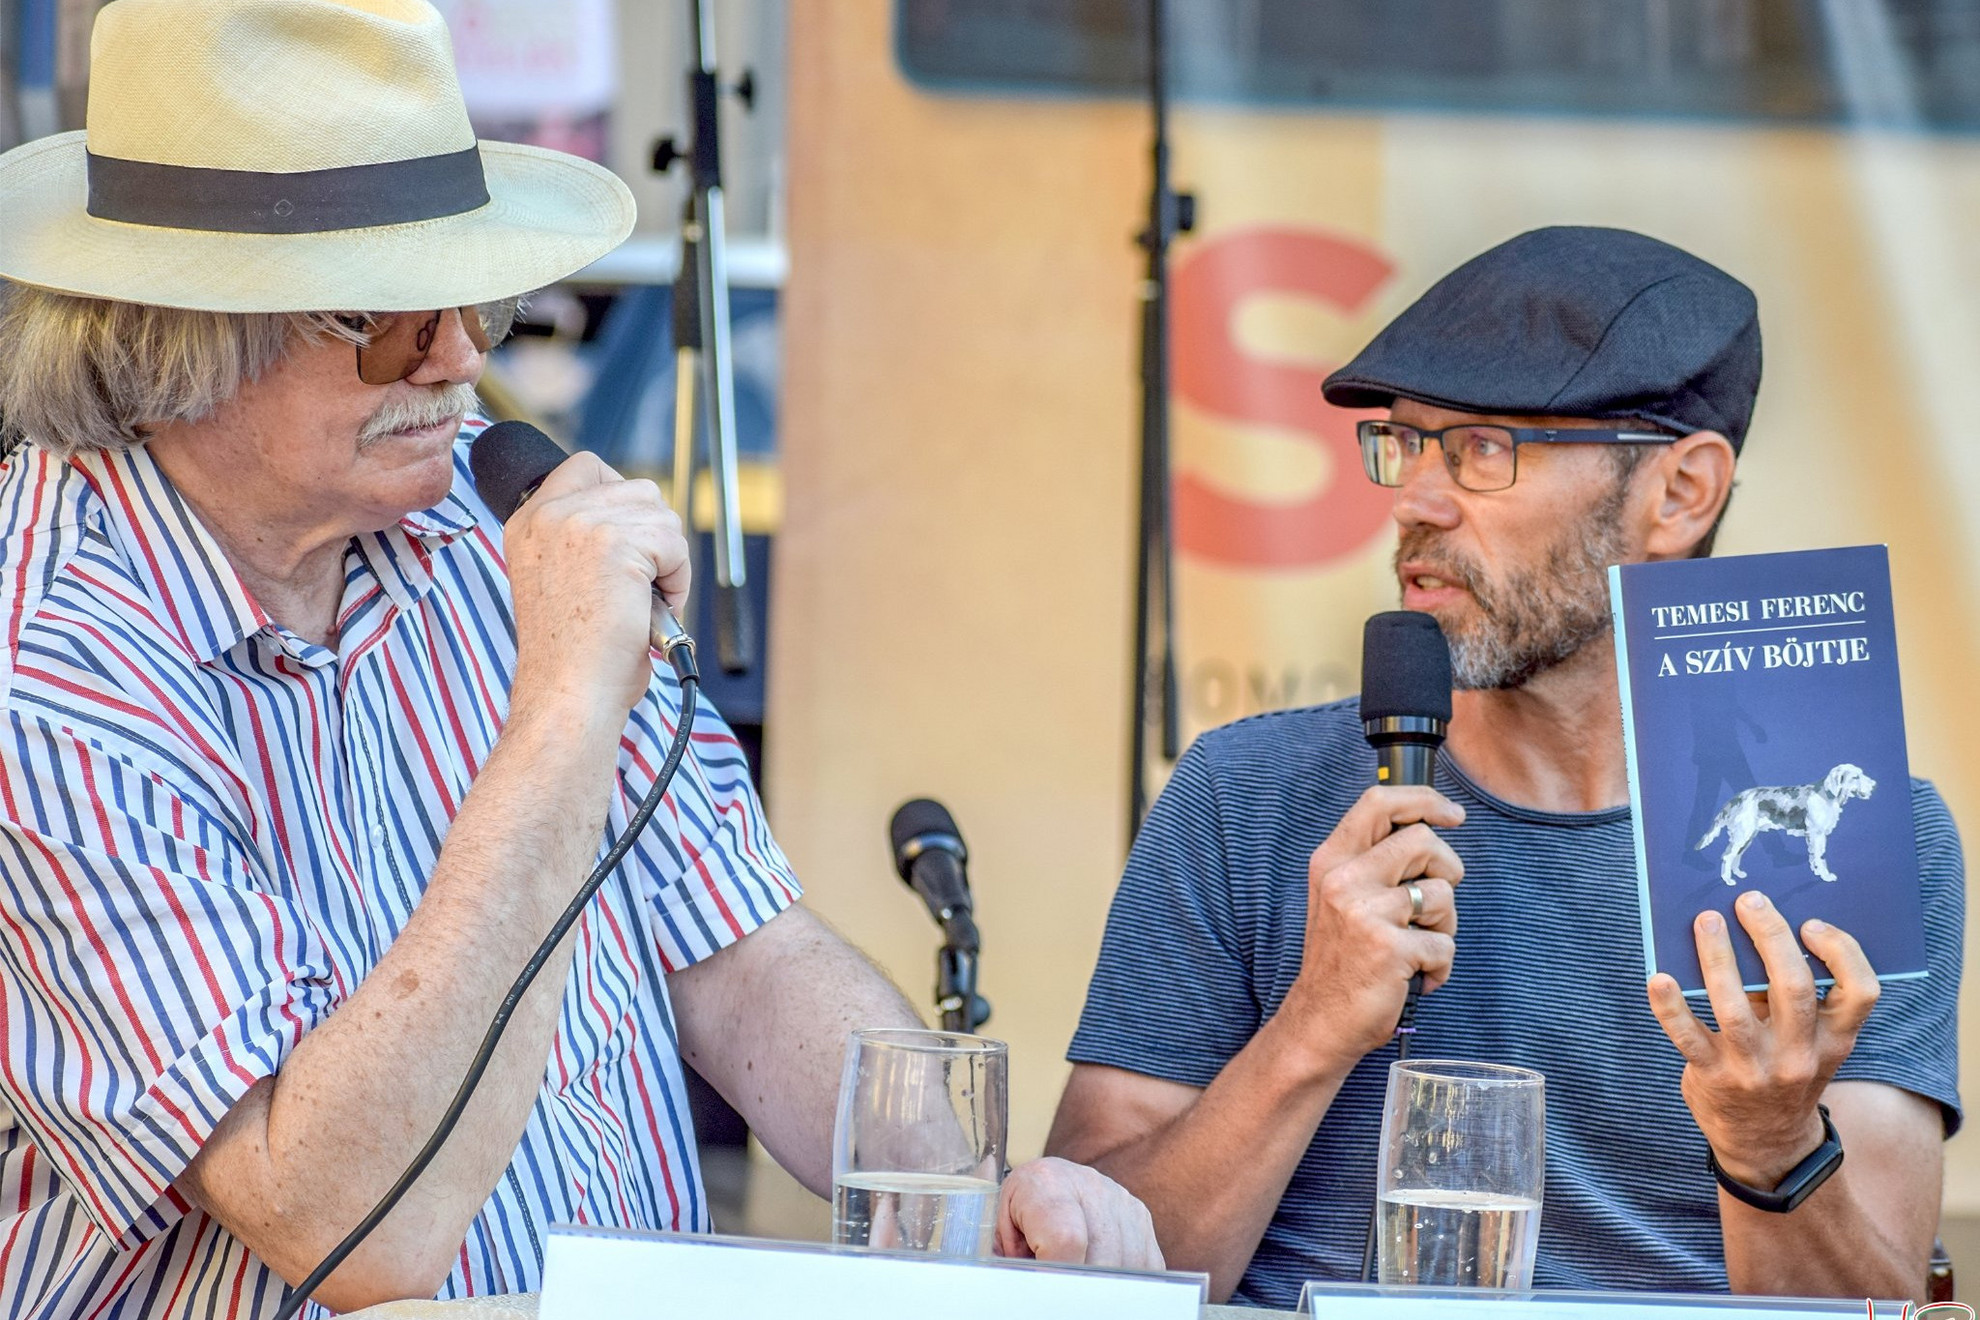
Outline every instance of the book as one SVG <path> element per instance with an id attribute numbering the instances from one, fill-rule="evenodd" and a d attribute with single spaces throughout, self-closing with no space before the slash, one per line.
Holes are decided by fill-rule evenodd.
<path id="1" fill-rule="evenodd" d="M 1765 892 L 1795 930 L 1815 917 L 1853 934 L 1881 979 L 1923 977 L 1927 966 L 1887 550 L 1864 547 L 1611 566 L 1610 585 L 1647 970 L 1672 974 L 1688 995 L 1705 992 L 1693 934 L 1694 918 L 1709 908 L 1724 915 L 1748 990 L 1765 989 L 1765 966 L 1733 911 L 1733 900 L 1751 888 Z M 1833 983 L 1827 969 L 1804 951 L 1819 984 Z"/>

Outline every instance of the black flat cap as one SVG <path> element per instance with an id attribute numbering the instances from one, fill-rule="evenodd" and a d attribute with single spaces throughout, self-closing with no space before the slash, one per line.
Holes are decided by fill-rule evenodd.
<path id="1" fill-rule="evenodd" d="M 1630 231 L 1587 227 L 1553 227 L 1529 231 L 1478 255 L 1441 280 L 1385 328 L 1354 360 L 1327 378 L 1322 391 L 1330 402 L 1345 407 L 1385 407 L 1400 396 L 1434 406 L 1469 413 L 1641 419 L 1686 433 L 1710 429 L 1726 436 L 1736 451 L 1743 445 L 1760 379 L 1762 346 L 1752 290 L 1720 269 L 1669 244 Z"/>

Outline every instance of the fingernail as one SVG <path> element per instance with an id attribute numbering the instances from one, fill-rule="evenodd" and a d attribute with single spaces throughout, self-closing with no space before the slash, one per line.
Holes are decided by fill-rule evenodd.
<path id="1" fill-rule="evenodd" d="M 1714 911 L 1708 911 L 1700 915 L 1699 924 L 1701 929 L 1708 933 L 1717 933 L 1723 929 L 1723 918 Z"/>
<path id="2" fill-rule="evenodd" d="M 1759 912 L 1764 910 L 1771 905 L 1766 895 L 1758 891 L 1750 891 L 1740 896 L 1739 902 L 1749 911 Z"/>
<path id="3" fill-rule="evenodd" d="M 1825 933 L 1830 929 L 1827 923 L 1819 919 L 1811 919 L 1804 923 L 1803 929 L 1806 934 L 1819 935 Z"/>

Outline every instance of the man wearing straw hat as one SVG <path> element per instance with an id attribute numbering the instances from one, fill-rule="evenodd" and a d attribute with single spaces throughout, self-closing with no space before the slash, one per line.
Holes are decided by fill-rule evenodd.
<path id="1" fill-rule="evenodd" d="M 13 448 L 0 485 L 0 1291 L 12 1316 L 266 1315 L 370 1209 L 432 1131 L 503 991 L 652 782 L 680 713 L 680 690 L 647 646 L 652 583 L 677 603 L 689 585 L 685 539 L 655 490 L 581 455 L 562 465 L 504 528 L 465 476 L 477 376 L 523 291 L 569 275 L 622 241 L 634 219 L 628 190 L 604 169 L 549 151 L 473 139 L 441 20 L 422 0 L 116 0 L 94 32 L 89 126 L 0 156 L 0 421 Z M 832 1100 L 847 1028 L 917 1023 L 898 991 L 803 909 L 729 733 L 710 712 L 661 812 L 520 1006 L 461 1126 L 411 1193 L 314 1296 L 323 1307 L 536 1288 L 545 1231 L 560 1222 L 703 1230 L 710 1226 L 682 1082 L 690 1063 L 736 1104 L 775 1156 L 816 1192 L 829 1187 Z M 1145 1210 L 1111 1181 L 1079 1165 L 1039 1160 L 1007 1178 L 997 1237 L 1004 1253 L 1159 1264 Z"/>

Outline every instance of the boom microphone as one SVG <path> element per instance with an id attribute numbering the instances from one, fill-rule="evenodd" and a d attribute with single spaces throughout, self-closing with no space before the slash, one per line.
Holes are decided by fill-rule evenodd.
<path id="1" fill-rule="evenodd" d="M 939 803 L 926 798 L 911 800 L 896 810 L 889 825 L 896 868 L 904 882 L 922 898 L 932 916 L 942 927 L 947 945 L 973 954 L 979 948 L 979 936 L 973 920 L 973 902 L 966 876 L 967 851 L 951 813 Z"/>
<path id="2" fill-rule="evenodd" d="M 505 523 L 569 455 L 542 431 L 526 423 L 512 420 L 492 424 L 472 442 L 469 459 L 477 491 L 498 519 Z M 683 678 L 695 674 L 694 644 L 654 585 L 651 643 Z"/>
<path id="3" fill-rule="evenodd" d="M 944 1030 L 973 1033 L 989 1019 L 991 1009 L 988 1001 L 976 993 L 981 938 L 973 919 L 973 904 L 965 870 L 968 855 L 953 817 L 944 806 L 930 799 L 915 799 L 903 804 L 892 816 L 889 829 L 896 868 L 903 879 L 922 899 L 943 930 L 943 944 L 937 955 L 936 1001 Z"/>

